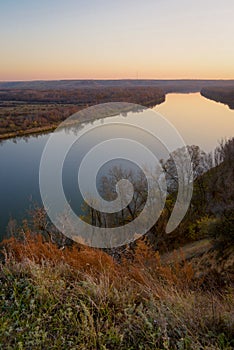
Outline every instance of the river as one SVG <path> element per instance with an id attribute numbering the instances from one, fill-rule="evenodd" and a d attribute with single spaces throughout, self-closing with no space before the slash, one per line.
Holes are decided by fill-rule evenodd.
<path id="1" fill-rule="evenodd" d="M 18 223 L 27 216 L 28 209 L 35 203 L 41 205 L 41 201 L 39 187 L 39 166 L 42 153 L 50 134 L 31 136 L 7 140 L 0 143 L 0 160 L 1 164 L 0 177 L 0 226 L 1 238 L 6 235 L 6 227 L 10 218 L 17 219 Z M 230 110 L 227 106 L 212 101 L 204 98 L 197 92 L 192 94 L 167 94 L 165 102 L 160 105 L 154 107 L 154 110 L 164 116 L 174 125 L 188 145 L 197 145 L 206 152 L 212 151 L 218 144 L 221 139 L 234 136 L 234 110 Z M 65 175 L 65 186 L 72 194 L 72 181 L 67 180 Z M 95 125 L 101 125 L 103 121 L 97 120 Z M 95 144 L 96 140 L 92 140 L 91 144 Z M 70 171 L 68 158 L 68 173 Z M 87 150 L 84 146 L 83 153 Z"/>

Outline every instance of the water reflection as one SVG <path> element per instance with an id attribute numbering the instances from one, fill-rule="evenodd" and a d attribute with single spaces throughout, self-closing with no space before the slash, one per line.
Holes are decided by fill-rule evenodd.
<path id="1" fill-rule="evenodd" d="M 30 199 L 41 204 L 39 189 L 39 178 L 38 173 L 41 155 L 49 135 L 48 133 L 41 135 L 36 135 L 9 140 L 0 141 L 0 160 L 1 164 L 0 177 L 0 231 L 4 236 L 5 232 L 5 228 L 10 217 L 16 218 L 20 220 L 26 216 L 30 203 Z M 223 138 L 228 138 L 234 136 L 234 110 L 230 110 L 227 106 L 206 99 L 197 94 L 171 94 L 167 95 L 166 102 L 153 108 L 168 119 L 177 129 L 184 139 L 186 144 L 191 145 L 197 145 L 206 151 L 210 151 L 215 148 L 219 140 Z M 108 126 L 105 127 L 100 135 L 95 134 L 95 140 L 91 133 L 89 140 L 84 142 L 82 149 L 76 157 L 81 158 L 88 148 L 103 138 L 110 137 Z M 71 175 L 75 163 L 75 159 L 71 153 L 67 159 L 68 170 L 64 173 L 65 183 L 68 192 L 73 191 Z M 140 142 L 144 140 L 146 146 L 152 149 L 152 143 L 149 138 L 146 142 L 143 134 L 138 130 L 135 131 L 134 137 Z M 132 119 L 139 118 L 145 118 L 138 112 L 130 112 L 118 117 L 120 121 L 124 118 Z M 155 146 L 155 139 L 152 151 L 157 149 L 158 157 L 166 157 L 167 153 L 160 143 Z M 105 124 L 104 118 L 89 122 L 96 126 Z M 114 131 L 124 137 L 126 136 L 126 129 L 120 127 Z M 63 131 L 63 137 L 67 137 L 71 131 L 68 127 L 67 131 Z M 81 123 L 80 128 L 84 127 Z"/>

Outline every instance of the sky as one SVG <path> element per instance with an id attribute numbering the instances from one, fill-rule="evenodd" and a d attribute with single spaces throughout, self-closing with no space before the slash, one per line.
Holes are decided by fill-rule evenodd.
<path id="1" fill-rule="evenodd" d="M 0 0 L 0 81 L 70 79 L 182 79 L 186 78 L 197 79 L 234 79 L 234 0 L 101 0 Z"/>

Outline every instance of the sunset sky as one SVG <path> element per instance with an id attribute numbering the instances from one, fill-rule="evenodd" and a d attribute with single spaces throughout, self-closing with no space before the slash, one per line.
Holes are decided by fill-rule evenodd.
<path id="1" fill-rule="evenodd" d="M 213 78 L 234 79 L 234 0 L 123 0 L 42 0 L 38 1 L 26 0 L 0 0 L 0 80 L 75 79 L 112 79 L 137 78 L 166 79 L 189 78 Z"/>

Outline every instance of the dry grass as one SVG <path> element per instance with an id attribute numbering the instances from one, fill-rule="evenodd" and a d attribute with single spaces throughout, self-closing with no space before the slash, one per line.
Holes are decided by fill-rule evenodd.
<path id="1" fill-rule="evenodd" d="M 5 260 L 1 267 L 0 278 L 1 284 L 0 307 L 0 349 L 124 349 L 232 349 L 234 345 L 232 341 L 233 317 L 232 319 L 233 299 L 232 289 L 228 288 L 220 292 L 202 291 L 198 282 L 194 280 L 194 272 L 191 264 L 181 261 L 184 257 L 179 257 L 173 266 L 162 265 L 159 255 L 155 253 L 141 241 L 137 245 L 135 252 L 131 259 L 123 258 L 121 263 L 117 263 L 114 259 L 102 251 L 89 248 L 76 246 L 62 250 L 53 244 L 44 241 L 42 237 L 26 235 L 24 241 L 19 241 L 14 238 L 4 242 L 3 249 Z"/>

